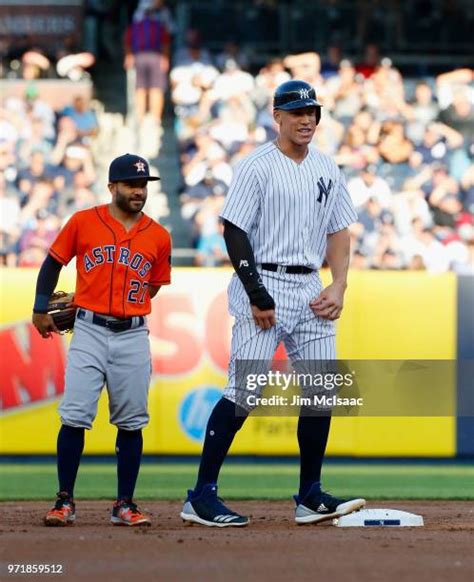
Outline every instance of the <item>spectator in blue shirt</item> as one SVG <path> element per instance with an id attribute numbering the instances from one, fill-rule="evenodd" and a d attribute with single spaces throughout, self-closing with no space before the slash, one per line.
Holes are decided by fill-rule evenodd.
<path id="1" fill-rule="evenodd" d="M 82 143 L 88 143 L 88 138 L 97 135 L 99 128 L 97 117 L 95 111 L 89 107 L 86 99 L 81 95 L 79 95 L 74 98 L 72 106 L 67 106 L 63 111 L 63 116 L 66 116 L 72 119 L 76 127 L 77 134 L 79 139 Z"/>

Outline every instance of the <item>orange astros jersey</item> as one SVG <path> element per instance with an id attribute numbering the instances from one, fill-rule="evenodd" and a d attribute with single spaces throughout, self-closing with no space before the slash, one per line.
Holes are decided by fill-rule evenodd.
<path id="1" fill-rule="evenodd" d="M 151 313 L 151 301 L 147 286 L 166 285 L 170 283 L 171 261 L 171 238 L 166 229 L 144 214 L 140 220 L 127 232 L 124 226 L 110 214 L 107 204 L 74 213 L 60 232 L 49 250 L 49 255 L 65 266 L 75 255 L 77 272 L 75 296 L 75 304 L 98 313 L 111 315 L 122 318 L 137 315 L 145 315 Z"/>

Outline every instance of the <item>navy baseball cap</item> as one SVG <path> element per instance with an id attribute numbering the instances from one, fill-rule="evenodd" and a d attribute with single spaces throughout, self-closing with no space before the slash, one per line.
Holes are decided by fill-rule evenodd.
<path id="1" fill-rule="evenodd" d="M 123 182 L 144 179 L 148 181 L 155 181 L 161 179 L 157 176 L 150 176 L 149 165 L 147 160 L 137 155 L 127 153 L 114 159 L 109 166 L 109 183 L 121 181 Z"/>
<path id="2" fill-rule="evenodd" d="M 300 80 L 290 80 L 280 85 L 276 90 L 274 95 L 273 106 L 274 109 L 289 110 L 311 107 L 321 107 L 321 103 L 317 101 L 315 90 L 310 84 Z"/>

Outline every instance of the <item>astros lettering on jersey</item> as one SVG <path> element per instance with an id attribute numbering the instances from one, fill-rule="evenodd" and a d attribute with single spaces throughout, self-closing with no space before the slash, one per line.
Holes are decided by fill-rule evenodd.
<path id="1" fill-rule="evenodd" d="M 50 255 L 63 265 L 67 265 L 73 257 L 77 257 L 77 275 L 75 297 L 75 304 L 89 310 L 122 318 L 138 315 L 148 315 L 151 311 L 151 302 L 148 290 L 149 285 L 158 286 L 170 284 L 170 271 L 171 239 L 167 230 L 145 214 L 129 231 L 111 215 L 107 204 L 75 213 L 63 228 L 49 250 Z"/>

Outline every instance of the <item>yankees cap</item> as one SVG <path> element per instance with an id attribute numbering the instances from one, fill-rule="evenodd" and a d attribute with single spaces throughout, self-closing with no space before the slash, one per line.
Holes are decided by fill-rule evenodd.
<path id="1" fill-rule="evenodd" d="M 132 181 L 141 179 L 145 179 L 149 181 L 161 180 L 158 176 L 150 176 L 149 165 L 147 160 L 137 155 L 128 153 L 114 159 L 109 166 L 109 182 L 128 181 Z"/>
<path id="2" fill-rule="evenodd" d="M 273 107 L 275 109 L 290 110 L 309 107 L 321 107 L 321 103 L 317 101 L 315 90 L 310 84 L 300 80 L 290 80 L 278 86 L 274 94 Z"/>

